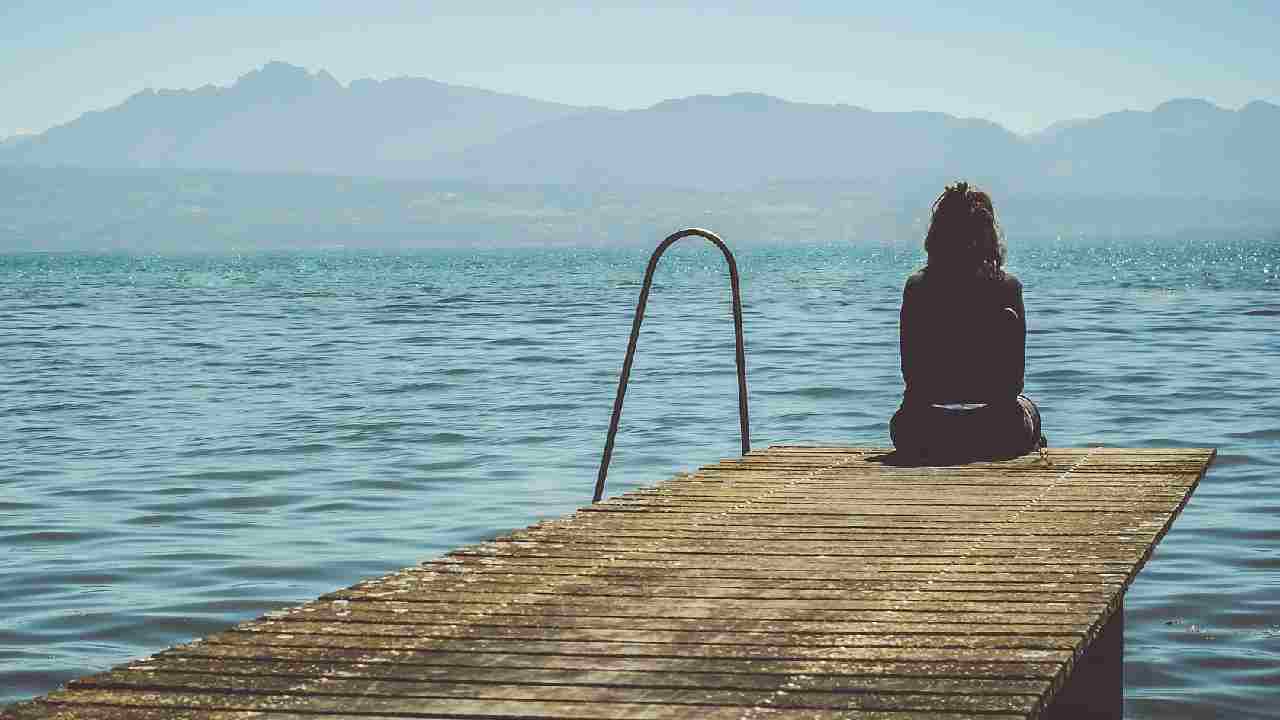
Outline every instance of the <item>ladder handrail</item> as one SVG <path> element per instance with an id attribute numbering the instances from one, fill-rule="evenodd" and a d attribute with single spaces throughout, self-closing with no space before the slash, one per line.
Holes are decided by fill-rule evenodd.
<path id="1" fill-rule="evenodd" d="M 592 502 L 598 502 L 602 497 L 634 356 L 654 273 L 659 259 L 672 244 L 685 237 L 698 236 L 708 240 L 721 250 L 728 264 L 732 297 L 732 307 L 735 331 L 741 449 L 744 456 L 750 452 L 750 442 L 743 328 L 739 278 L 735 258 L 724 242 L 714 232 L 699 228 L 688 228 L 671 234 L 658 245 L 648 263 L 633 322 L 631 333 L 612 412 L 609 429 L 601 463 L 599 469 Z"/>

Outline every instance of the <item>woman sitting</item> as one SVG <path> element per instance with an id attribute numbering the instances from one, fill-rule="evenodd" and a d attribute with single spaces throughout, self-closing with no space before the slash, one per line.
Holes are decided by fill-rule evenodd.
<path id="1" fill-rule="evenodd" d="M 1025 364 L 1024 348 L 1026 327 L 1021 282 L 1003 269 L 1006 251 L 989 195 L 962 182 L 947 187 L 935 203 L 925 242 L 928 265 L 910 276 L 905 284 L 900 319 L 900 354 L 905 387 L 904 400 L 890 422 L 892 440 L 899 453 L 914 458 L 951 461 L 1016 456 L 1044 446 L 1038 407 L 1022 394 Z"/>

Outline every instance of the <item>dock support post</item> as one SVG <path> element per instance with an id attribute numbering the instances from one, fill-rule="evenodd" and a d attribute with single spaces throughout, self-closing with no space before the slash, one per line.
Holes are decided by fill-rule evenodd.
<path id="1" fill-rule="evenodd" d="M 1044 720 L 1123 720 L 1123 706 L 1124 606 L 1122 601 L 1085 652 L 1070 676 L 1065 687 L 1059 691 L 1043 716 Z"/>

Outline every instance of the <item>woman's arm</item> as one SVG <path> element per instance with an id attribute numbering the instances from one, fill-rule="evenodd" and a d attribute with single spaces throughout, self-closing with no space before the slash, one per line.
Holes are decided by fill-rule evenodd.
<path id="1" fill-rule="evenodd" d="M 913 395 L 918 395 L 922 389 L 920 385 L 920 361 L 923 356 L 921 349 L 923 328 L 919 312 L 918 288 L 919 278 L 918 274 L 910 277 L 904 286 L 899 325 L 901 369 L 905 387 L 903 404 L 908 404 Z"/>
<path id="2" fill-rule="evenodd" d="M 1026 314 L 1024 303 L 1022 284 L 1014 277 L 1010 275 L 1011 287 L 1010 307 L 1017 315 L 1017 320 L 1010 334 L 1009 346 L 1004 353 L 1008 363 L 1002 374 L 1002 380 L 1007 383 L 1007 396 L 1013 398 L 1022 392 L 1024 386 L 1025 368 Z"/>

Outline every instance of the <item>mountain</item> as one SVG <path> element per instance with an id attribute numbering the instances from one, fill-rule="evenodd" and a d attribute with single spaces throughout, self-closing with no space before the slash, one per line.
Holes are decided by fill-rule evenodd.
<path id="1" fill-rule="evenodd" d="M 1220 197 L 1273 195 L 1280 187 L 1280 145 L 1273 140 L 1280 132 L 1280 106 L 1256 100 L 1235 112 L 1198 99 L 1176 99 L 1161 104 L 1150 112 L 1124 111 L 1058 125 L 1028 139 L 1042 173 L 1038 179 L 1044 191 L 1086 191 L 1101 194 L 1204 195 Z"/>
<path id="2" fill-rule="evenodd" d="M 1037 135 L 1021 137 L 993 123 L 928 112 L 877 112 L 845 105 L 808 105 L 755 94 L 688 97 L 625 113 L 577 115 L 516 130 L 486 145 L 467 149 L 442 160 L 435 172 L 448 177 L 516 182 L 676 185 L 703 189 L 740 190 L 771 183 L 836 182 L 897 196 L 939 189 L 943 183 L 964 176 L 998 193 L 1205 197 L 1271 197 L 1280 187 L 1280 107 L 1258 100 L 1235 112 L 1201 100 L 1171 100 L 1149 112 L 1125 111 L 1056 125 Z"/>
<path id="3" fill-rule="evenodd" d="M 995 186 L 1027 169 L 1025 147 L 1018 136 L 990 122 L 959 119 L 945 114 L 876 112 L 853 106 L 794 103 L 759 94 L 744 93 L 725 96 L 698 96 L 662 102 L 647 109 L 616 113 L 581 114 L 516 130 L 486 145 L 470 148 L 444 160 L 438 174 L 474 180 L 500 178 L 505 182 L 575 184 L 583 183 L 694 187 L 701 189 L 742 190 L 766 184 L 820 181 L 857 184 L 875 190 L 936 184 L 966 174 Z"/>
<path id="4" fill-rule="evenodd" d="M 11 150 L 32 137 L 31 135 L 23 134 L 0 138 L 0 152 Z"/>
<path id="5" fill-rule="evenodd" d="M 788 184 L 829 184 L 890 198 L 930 198 L 946 182 L 964 176 L 1000 194 L 1226 198 L 1275 196 L 1280 182 L 1280 107 L 1259 100 L 1234 111 L 1197 99 L 1170 100 L 1149 112 L 1129 110 L 1055 124 L 1041 133 L 1022 137 L 990 122 L 934 112 L 879 112 L 855 106 L 796 103 L 760 94 L 702 95 L 668 100 L 644 109 L 625 111 L 570 106 L 414 78 L 359 80 L 344 86 L 327 73 L 276 62 L 242 76 L 233 86 L 141 92 L 115 108 L 93 113 L 0 150 L 0 162 L 17 165 L 212 170 L 258 173 L 299 173 L 497 184 L 674 187 L 714 191 L 736 191 Z"/>
<path id="6" fill-rule="evenodd" d="M 4 154 L 10 164 L 107 168 L 194 168 L 260 172 L 295 172 L 351 175 L 420 176 L 438 154 L 489 141 L 515 129 L 571 115 L 598 111 L 414 78 L 358 80 L 345 87 L 324 71 L 314 73 L 285 63 L 273 62 L 243 76 L 231 87 L 206 86 L 195 90 L 146 90 L 110 109 L 90 113 L 29 140 Z"/>

